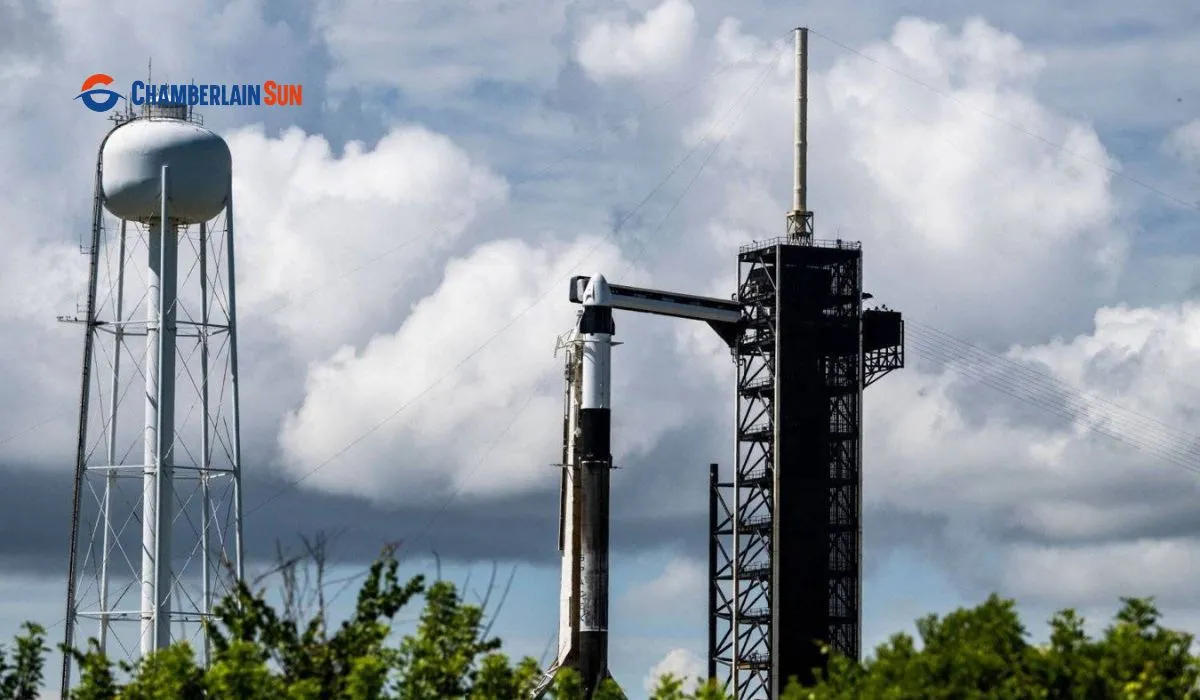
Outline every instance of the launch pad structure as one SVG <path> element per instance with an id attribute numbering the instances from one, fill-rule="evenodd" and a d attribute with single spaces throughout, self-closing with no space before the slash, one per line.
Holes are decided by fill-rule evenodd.
<path id="1" fill-rule="evenodd" d="M 793 206 L 787 217 L 787 236 L 743 246 L 738 253 L 738 287 L 731 301 L 608 284 L 600 274 L 571 280 L 571 301 L 585 305 L 578 326 L 567 342 L 566 394 L 559 545 L 563 557 L 558 657 L 531 696 L 541 697 L 561 667 L 579 670 L 587 698 L 609 674 L 607 667 L 610 438 L 609 393 L 613 308 L 706 321 L 730 347 L 736 370 L 733 480 L 722 481 L 716 463 L 709 466 L 709 580 L 707 673 L 738 700 L 778 699 L 792 677 L 805 684 L 829 660 L 821 647 L 856 660 L 861 657 L 862 571 L 862 400 L 865 387 L 904 364 L 904 324 L 900 312 L 863 308 L 861 243 L 817 240 L 807 200 L 807 29 L 796 29 L 796 102 Z"/>
<path id="2" fill-rule="evenodd" d="M 857 242 L 821 241 L 796 236 L 744 247 L 739 253 L 739 298 L 745 317 L 736 346 L 736 462 L 732 481 L 720 482 L 716 465 L 710 466 L 709 676 L 723 680 L 739 700 L 779 697 L 791 676 L 805 682 L 827 661 L 816 642 L 829 645 L 831 651 L 857 660 L 861 654 L 862 540 L 862 393 L 866 386 L 903 364 L 903 320 L 897 311 L 862 310 L 861 247 Z"/>
<path id="3" fill-rule="evenodd" d="M 716 464 L 710 467 L 709 622 L 708 676 L 719 680 L 739 700 L 779 697 L 792 677 L 806 683 L 828 660 L 819 645 L 856 660 L 861 656 L 862 542 L 862 394 L 865 387 L 903 365 L 903 320 L 899 311 L 863 310 L 861 243 L 848 241 L 824 241 L 814 238 L 813 214 L 807 207 L 807 29 L 796 29 L 795 173 L 793 207 L 787 218 L 787 237 L 742 246 L 738 254 L 738 300 L 743 313 L 733 348 L 736 367 L 735 461 L 732 481 L 721 482 Z"/>

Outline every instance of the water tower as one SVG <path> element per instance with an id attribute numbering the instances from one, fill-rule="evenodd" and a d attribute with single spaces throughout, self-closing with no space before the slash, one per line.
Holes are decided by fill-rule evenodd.
<path id="1" fill-rule="evenodd" d="M 227 144 L 184 105 L 158 105 L 120 115 L 99 148 L 91 241 L 84 251 L 90 259 L 87 299 L 82 318 L 63 319 L 85 325 L 65 634 L 66 643 L 81 649 L 94 637 L 111 658 L 131 660 L 184 639 L 207 658 L 202 621 L 242 572 L 240 457 L 231 157 Z M 61 669 L 64 698 L 72 680 L 69 656 Z"/>

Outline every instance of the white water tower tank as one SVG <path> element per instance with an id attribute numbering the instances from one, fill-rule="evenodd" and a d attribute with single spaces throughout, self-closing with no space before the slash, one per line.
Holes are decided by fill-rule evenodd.
<path id="1" fill-rule="evenodd" d="M 229 197 L 231 161 L 229 148 L 222 138 L 198 124 L 179 118 L 143 117 L 122 124 L 110 133 L 102 149 L 101 184 L 105 208 L 115 216 L 132 221 L 148 221 L 160 217 L 161 166 L 168 165 L 168 216 L 184 224 L 194 224 L 210 220 L 223 210 Z"/>

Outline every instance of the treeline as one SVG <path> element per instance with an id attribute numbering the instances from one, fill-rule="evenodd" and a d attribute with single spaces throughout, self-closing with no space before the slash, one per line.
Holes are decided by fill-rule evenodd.
<path id="1" fill-rule="evenodd" d="M 306 620 L 296 602 L 294 569 L 281 611 L 266 603 L 265 592 L 243 584 L 219 605 L 209 631 L 211 661 L 205 669 L 188 643 L 179 642 L 130 666 L 110 661 L 93 642 L 86 650 L 71 650 L 81 678 L 71 693 L 73 700 L 188 700 L 206 698 L 246 700 L 459 700 L 512 700 L 525 697 L 541 675 L 537 662 L 529 657 L 515 662 L 502 652 L 500 639 L 491 637 L 484 605 L 468 605 L 452 583 L 417 577 L 401 582 L 396 558 L 387 553 L 373 564 L 360 590 L 352 616 L 334 628 L 328 626 L 323 597 Z M 1012 602 L 993 596 L 976 608 L 918 620 L 918 640 L 907 634 L 895 635 L 862 664 L 836 656 L 811 688 L 792 684 L 782 700 L 1108 700 L 1169 700 L 1199 698 L 1200 660 L 1192 654 L 1193 636 L 1160 626 L 1158 612 L 1149 600 L 1127 598 L 1113 621 L 1098 639 L 1085 634 L 1083 619 L 1068 609 L 1052 617 L 1049 644 L 1032 645 Z M 42 695 L 47 647 L 43 628 L 29 623 L 12 646 L 0 649 L 0 699 L 32 700 Z M 662 677 L 652 700 L 728 700 L 729 696 L 710 683 L 686 693 L 683 679 Z M 389 644 L 396 614 L 419 595 L 425 600 L 415 632 Z M 562 673 L 546 698 L 557 700 L 581 700 L 579 678 Z M 595 699 L 616 700 L 622 697 L 615 685 L 600 688 Z"/>

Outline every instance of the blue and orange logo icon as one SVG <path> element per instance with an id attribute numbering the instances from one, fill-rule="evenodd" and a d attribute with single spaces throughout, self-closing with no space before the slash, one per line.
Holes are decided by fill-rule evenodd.
<path id="1" fill-rule="evenodd" d="M 113 83 L 113 78 L 106 74 L 98 73 L 90 76 L 84 80 L 80 92 L 75 99 L 79 99 L 90 110 L 102 113 L 110 110 L 116 106 L 121 97 L 118 93 L 105 87 L 96 86 L 107 86 Z"/>

